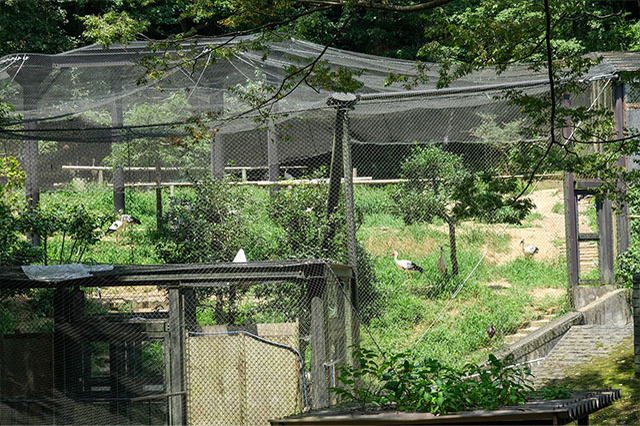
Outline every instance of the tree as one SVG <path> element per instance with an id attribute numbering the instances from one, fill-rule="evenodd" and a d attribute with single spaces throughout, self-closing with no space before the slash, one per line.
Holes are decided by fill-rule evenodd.
<path id="1" fill-rule="evenodd" d="M 516 179 L 499 180 L 494 178 L 490 170 L 480 173 L 471 174 L 464 166 L 464 159 L 460 156 L 446 151 L 434 145 L 415 147 L 410 156 L 401 164 L 402 177 L 408 180 L 394 189 L 393 196 L 398 212 L 408 224 L 415 222 L 431 222 L 434 217 L 440 217 L 448 226 L 449 234 L 451 269 L 452 275 L 458 275 L 456 235 L 456 227 L 462 219 L 477 218 L 490 222 L 501 222 L 516 223 L 523 219 L 533 206 L 529 199 L 515 199 L 518 192 L 518 183 Z"/>

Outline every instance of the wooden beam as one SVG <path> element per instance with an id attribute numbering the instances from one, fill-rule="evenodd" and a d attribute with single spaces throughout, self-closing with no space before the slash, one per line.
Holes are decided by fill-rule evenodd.
<path id="1" fill-rule="evenodd" d="M 186 355 L 182 292 L 180 288 L 170 288 L 168 292 L 169 300 L 169 342 L 170 364 L 170 376 L 168 379 L 168 387 L 167 392 L 176 395 L 169 398 L 169 417 L 171 425 L 181 425 L 186 424 L 186 408 L 185 397 L 182 393 L 186 391 L 185 380 L 186 371 L 184 362 Z"/>
<path id="2" fill-rule="evenodd" d="M 622 203 L 619 207 L 619 212 L 616 216 L 616 226 L 617 254 L 623 253 L 629 249 L 631 239 L 629 217 L 629 207 L 628 203 Z M 624 102 L 625 104 L 624 94 L 625 88 L 624 83 L 616 82 L 613 87 L 614 116 L 618 139 L 624 138 L 625 117 L 625 113 Z M 628 171 L 628 157 L 624 156 L 620 156 L 617 162 L 618 166 Z M 622 192 L 626 192 L 626 184 L 619 178 L 617 182 L 617 189 Z"/>
<path id="3" fill-rule="evenodd" d="M 564 194 L 565 216 L 565 241 L 568 275 L 568 284 L 570 288 L 579 284 L 579 265 L 578 242 L 578 218 L 577 201 L 574 189 L 575 185 L 573 172 L 566 172 L 564 180 Z"/>
<path id="4" fill-rule="evenodd" d="M 319 409 L 329 406 L 329 396 L 327 370 L 326 365 L 327 361 L 326 333 L 327 332 L 324 305 L 325 281 L 321 279 L 316 279 L 310 281 L 312 295 L 311 300 L 311 362 L 312 398 L 312 409 Z"/>
<path id="5" fill-rule="evenodd" d="M 600 239 L 600 234 L 596 233 L 579 233 L 578 236 L 578 241 L 599 241 Z"/>
<path id="6" fill-rule="evenodd" d="M 603 284 L 613 284 L 615 280 L 614 266 L 613 237 L 612 203 L 610 199 L 605 199 L 596 203 L 596 213 L 598 225 L 598 232 L 600 235 L 600 239 L 598 243 L 599 261 L 599 267 L 600 279 Z"/>

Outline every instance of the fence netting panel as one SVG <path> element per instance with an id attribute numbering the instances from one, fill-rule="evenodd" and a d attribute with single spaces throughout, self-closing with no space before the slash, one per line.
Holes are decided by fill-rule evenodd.
<path id="1" fill-rule="evenodd" d="M 320 52 L 318 46 L 293 40 L 275 46 L 266 59 L 261 52 L 239 51 L 227 60 L 214 61 L 205 50 L 186 66 L 171 67 L 151 80 L 138 65 L 142 44 L 105 52 L 95 46 L 59 55 L 34 55 L 3 58 L 0 63 L 4 97 L 16 110 L 0 131 L 3 237 L 7 250 L 0 258 L 14 287 L 3 289 L 0 311 L 0 423 L 189 424 L 251 425 L 333 403 L 341 365 L 350 365 L 353 344 L 384 353 L 408 350 L 413 356 L 434 358 L 451 365 L 484 360 L 568 309 L 562 171 L 535 166 L 550 138 L 532 125 L 525 111 L 504 98 L 506 87 L 540 97 L 549 96 L 543 77 L 520 67 L 500 75 L 486 70 L 454 83 L 453 89 L 435 91 L 436 67 L 429 72 L 433 80 L 407 92 L 401 85 L 384 85 L 389 72 L 415 76 L 414 64 L 329 49 L 324 57 L 331 66 L 361 71 L 359 97 L 349 100 L 302 84 L 289 96 L 256 111 L 254 107 L 285 74 L 285 65 Z M 595 203 L 588 196 L 579 200 L 580 232 L 596 232 Z M 583 243 L 580 268 L 583 278 L 598 277 L 597 246 Z M 605 83 L 599 81 L 585 96 L 572 98 L 572 105 L 589 107 Z M 52 279 L 67 265 L 85 265 L 85 275 Z M 43 267 L 33 279 L 25 278 L 22 265 Z M 355 244 L 350 245 L 350 224 L 355 225 Z M 348 184 L 352 180 L 354 206 L 350 205 Z M 356 263 L 352 274 L 339 266 Z"/>

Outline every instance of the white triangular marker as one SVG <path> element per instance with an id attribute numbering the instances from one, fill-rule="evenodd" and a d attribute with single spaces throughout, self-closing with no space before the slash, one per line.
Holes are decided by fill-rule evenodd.
<path id="1" fill-rule="evenodd" d="M 234 263 L 244 262 L 248 262 L 247 261 L 244 250 L 241 247 L 237 253 L 234 259 L 233 260 Z"/>

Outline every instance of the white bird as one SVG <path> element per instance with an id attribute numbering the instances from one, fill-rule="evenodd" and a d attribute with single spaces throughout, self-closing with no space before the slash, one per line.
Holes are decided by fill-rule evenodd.
<path id="1" fill-rule="evenodd" d="M 401 260 L 397 259 L 397 255 L 398 255 L 397 251 L 392 251 L 392 255 L 394 258 L 395 263 L 399 270 L 403 270 L 407 275 L 408 279 L 411 279 L 411 274 L 413 271 L 417 271 L 421 273 L 424 271 L 420 266 L 409 260 Z"/>
<path id="2" fill-rule="evenodd" d="M 106 232 L 107 234 L 114 233 L 122 229 L 125 225 L 132 224 L 141 224 L 140 220 L 128 214 L 121 214 L 118 219 L 113 222 L 109 227 Z"/>
<path id="3" fill-rule="evenodd" d="M 234 263 L 248 262 L 244 251 L 241 247 L 233 260 Z"/>
<path id="4" fill-rule="evenodd" d="M 531 257 L 540 250 L 537 247 L 533 245 L 525 245 L 524 238 L 522 238 L 520 242 L 520 245 L 525 256 L 530 257 Z"/>
<path id="5" fill-rule="evenodd" d="M 437 265 L 439 272 L 443 275 L 447 275 L 448 273 L 448 268 L 446 260 L 444 256 L 443 246 L 440 246 L 440 256 L 438 260 Z"/>

